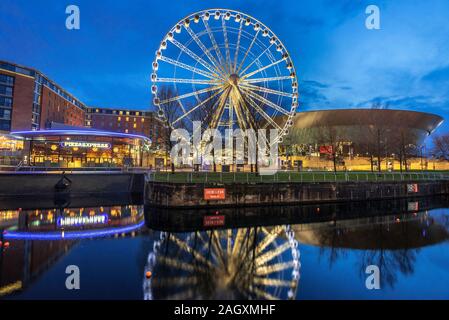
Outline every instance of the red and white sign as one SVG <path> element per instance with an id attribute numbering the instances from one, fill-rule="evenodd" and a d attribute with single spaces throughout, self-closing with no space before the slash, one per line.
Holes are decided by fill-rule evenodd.
<path id="1" fill-rule="evenodd" d="M 226 196 L 226 192 L 225 188 L 205 188 L 204 191 L 204 199 L 207 200 L 224 200 Z"/>
<path id="2" fill-rule="evenodd" d="M 225 216 L 223 215 L 216 215 L 212 216 L 204 216 L 203 219 L 203 226 L 206 227 L 211 227 L 224 226 L 225 224 Z"/>
<path id="3" fill-rule="evenodd" d="M 319 151 L 322 154 L 332 154 L 333 152 L 333 147 L 330 145 L 326 146 L 320 146 Z"/>

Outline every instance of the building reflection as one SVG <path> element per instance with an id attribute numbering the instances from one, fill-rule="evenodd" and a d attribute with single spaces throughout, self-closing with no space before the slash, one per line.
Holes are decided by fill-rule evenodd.
<path id="1" fill-rule="evenodd" d="M 276 226 L 270 228 L 256 227 L 222 230 L 199 231 L 188 233 L 173 233 L 161 232 L 159 241 L 155 241 L 153 250 L 148 257 L 148 262 L 145 268 L 144 291 L 145 299 L 290 299 L 295 298 L 299 279 L 299 252 L 297 242 L 294 238 L 294 233 L 289 226 Z"/>
<path id="2" fill-rule="evenodd" d="M 90 207 L 63 207 L 39 209 L 14 209 L 0 210 L 0 297 L 5 296 L 24 289 L 65 255 L 83 239 L 93 239 L 99 237 L 117 237 L 134 236 L 144 224 L 143 211 L 143 205 L 120 205 L 94 206 L 95 200 Z"/>
<path id="3" fill-rule="evenodd" d="M 437 244 L 449 240 L 449 215 L 437 209 L 429 211 L 415 212 L 409 214 L 393 215 L 371 218 L 361 218 L 353 220 L 334 221 L 330 223 L 322 223 L 311 225 L 297 225 L 293 227 L 298 241 L 302 244 L 321 246 L 320 255 L 328 260 L 330 268 L 339 260 L 344 258 L 351 252 L 355 252 L 357 263 L 361 278 L 366 279 L 365 269 L 369 265 L 375 265 L 379 267 L 380 273 L 381 287 L 394 287 L 400 274 L 409 275 L 414 273 L 414 266 L 421 248 Z"/>

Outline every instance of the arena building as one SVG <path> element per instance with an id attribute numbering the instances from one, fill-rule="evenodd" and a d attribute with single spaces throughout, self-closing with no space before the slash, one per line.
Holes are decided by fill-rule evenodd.
<path id="1" fill-rule="evenodd" d="M 298 112 L 293 119 L 293 123 L 288 135 L 284 137 L 281 149 L 284 159 L 284 164 L 288 166 L 294 166 L 296 160 L 296 165 L 304 166 L 304 162 L 319 160 L 323 161 L 330 160 L 335 156 L 341 166 L 347 165 L 348 160 L 352 161 L 364 158 L 369 158 L 369 164 L 364 166 L 364 170 L 373 166 L 377 167 L 377 163 L 385 162 L 386 169 L 396 168 L 394 160 L 398 161 L 397 166 L 407 158 L 421 158 L 424 152 L 424 140 L 443 122 L 443 118 L 437 115 L 422 112 L 384 109 L 336 109 L 305 112 Z"/>

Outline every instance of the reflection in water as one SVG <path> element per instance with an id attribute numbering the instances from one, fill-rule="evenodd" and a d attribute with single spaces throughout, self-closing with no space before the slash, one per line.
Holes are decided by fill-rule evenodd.
<path id="1" fill-rule="evenodd" d="M 320 246 L 320 255 L 327 258 L 330 266 L 346 256 L 355 249 L 359 249 L 355 253 L 361 279 L 366 277 L 365 268 L 369 265 L 377 265 L 380 270 L 381 287 L 385 286 L 394 287 L 400 273 L 404 275 L 414 274 L 414 267 L 420 248 L 444 242 L 449 239 L 449 215 L 442 212 L 433 216 L 427 211 L 423 212 L 414 212 L 408 215 L 375 217 L 362 219 L 334 221 L 330 223 L 324 223 L 312 225 L 296 225 L 294 228 L 296 232 L 297 238 L 300 243 Z"/>
<path id="2" fill-rule="evenodd" d="M 19 209 L 0 210 L 0 297 L 10 294 L 18 290 L 23 290 L 71 250 L 82 239 L 92 239 L 102 237 L 125 235 L 129 233 L 133 233 L 140 229 L 144 226 L 143 211 L 143 205 L 115 205 L 107 206 L 73 208 Z"/>
<path id="3" fill-rule="evenodd" d="M 161 232 L 160 241 L 154 242 L 154 249 L 149 255 L 145 272 L 151 271 L 152 277 L 144 280 L 144 287 L 145 299 L 291 299 L 295 297 L 299 278 L 299 257 L 298 244 L 294 237 L 294 233 L 289 226 L 278 226 L 270 228 L 260 227 L 222 230 L 216 230 L 178 234 Z"/>
<path id="4" fill-rule="evenodd" d="M 48 296 L 46 292 L 47 285 L 53 285 L 56 297 L 68 295 L 63 285 L 66 275 L 63 269 L 54 270 L 60 260 L 70 258 L 72 263 L 86 261 L 82 270 L 91 277 L 83 283 L 85 289 L 67 298 L 115 298 L 142 297 L 146 299 L 301 299 L 314 296 L 312 291 L 318 290 L 330 298 L 338 298 L 338 290 L 351 291 L 351 298 L 359 298 L 356 287 L 364 287 L 366 266 L 374 264 L 380 267 L 381 288 L 391 288 L 399 296 L 407 296 L 410 291 L 403 281 L 403 276 L 414 279 L 417 287 L 425 287 L 429 277 L 445 270 L 448 263 L 447 249 L 449 242 L 449 209 L 448 197 L 425 199 L 343 203 L 278 207 L 246 208 L 230 208 L 215 210 L 169 210 L 147 207 L 127 199 L 69 199 L 57 202 L 43 201 L 35 208 L 36 201 L 5 201 L 0 204 L 0 297 L 20 297 L 39 298 Z M 106 284 L 121 281 L 134 284 L 126 290 L 122 284 L 120 290 L 106 289 Z M 449 275 L 441 273 L 443 288 L 434 296 L 448 298 L 444 285 L 449 283 Z M 418 297 L 425 298 L 419 289 L 415 291 Z M 349 279 L 342 287 L 341 278 Z M 324 274 L 327 281 L 320 282 Z M 302 281 L 299 287 L 300 269 Z M 40 283 L 40 291 L 34 288 Z"/>

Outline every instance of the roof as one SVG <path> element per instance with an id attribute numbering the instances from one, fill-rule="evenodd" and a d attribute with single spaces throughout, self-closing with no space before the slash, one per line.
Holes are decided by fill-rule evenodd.
<path id="1" fill-rule="evenodd" d="M 293 127 L 298 129 L 307 128 L 329 126 L 347 126 L 360 125 L 367 126 L 372 125 L 376 126 L 401 127 L 418 129 L 427 131 L 430 135 L 445 119 L 437 115 L 428 113 L 413 111 L 382 109 L 335 109 L 333 110 L 322 110 L 306 112 L 298 112 L 293 119 Z"/>
<path id="2" fill-rule="evenodd" d="M 79 136 L 98 136 L 107 137 L 130 138 L 134 138 L 145 140 L 151 143 L 151 140 L 147 137 L 139 135 L 122 133 L 107 131 L 103 131 L 88 129 L 81 128 L 76 130 L 72 129 L 56 130 L 46 130 L 24 131 L 19 131 L 11 132 L 11 135 L 19 136 L 23 137 L 44 136 L 66 136 L 70 135 Z"/>

